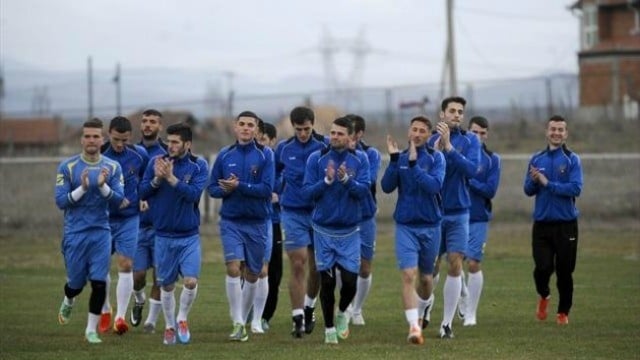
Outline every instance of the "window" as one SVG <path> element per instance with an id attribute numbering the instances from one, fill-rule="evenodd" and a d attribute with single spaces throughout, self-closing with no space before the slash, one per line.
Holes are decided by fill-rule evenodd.
<path id="1" fill-rule="evenodd" d="M 598 43 L 598 16 L 597 5 L 593 4 L 585 4 L 583 8 L 582 25 L 582 49 L 589 49 Z"/>

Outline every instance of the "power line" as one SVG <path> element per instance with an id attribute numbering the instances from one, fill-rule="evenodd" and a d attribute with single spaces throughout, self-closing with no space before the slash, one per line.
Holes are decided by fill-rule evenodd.
<path id="1" fill-rule="evenodd" d="M 527 21 L 544 23 L 555 22 L 565 22 L 568 20 L 565 18 L 553 17 L 548 17 L 532 16 L 527 14 L 519 13 L 512 13 L 497 11 L 476 8 L 460 7 L 456 7 L 456 10 L 459 10 L 463 12 L 474 13 L 483 16 L 494 17 L 503 19 L 508 20 L 522 20 Z"/>

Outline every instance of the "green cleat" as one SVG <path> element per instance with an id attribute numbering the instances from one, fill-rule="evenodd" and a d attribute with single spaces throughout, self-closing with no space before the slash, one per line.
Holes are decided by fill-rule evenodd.
<path id="1" fill-rule="evenodd" d="M 338 313 L 336 316 L 336 326 L 337 334 L 340 339 L 347 339 L 350 333 L 349 326 L 349 320 L 346 314 L 344 313 Z"/>
<path id="2" fill-rule="evenodd" d="M 338 344 L 338 337 L 337 333 L 335 329 L 331 329 L 333 330 L 326 330 L 325 333 L 325 344 Z"/>
<path id="3" fill-rule="evenodd" d="M 240 323 L 235 323 L 234 326 L 232 333 L 229 336 L 229 340 L 234 341 L 246 342 L 249 338 L 244 325 Z"/>
<path id="4" fill-rule="evenodd" d="M 94 332 L 89 332 L 85 333 L 85 338 L 89 344 L 97 344 L 102 343 L 102 341 L 98 336 L 97 332 L 93 331 Z"/>
<path id="5" fill-rule="evenodd" d="M 58 315 L 58 320 L 61 325 L 65 325 L 69 323 L 71 315 L 72 307 L 73 306 L 67 305 L 65 304 L 64 299 L 60 307 Z"/>

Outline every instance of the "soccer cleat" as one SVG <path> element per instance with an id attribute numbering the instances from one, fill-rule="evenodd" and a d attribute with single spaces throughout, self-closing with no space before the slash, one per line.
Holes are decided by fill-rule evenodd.
<path id="1" fill-rule="evenodd" d="M 125 318 L 120 317 L 115 320 L 113 328 L 114 332 L 118 334 L 119 335 L 121 335 L 127 332 L 129 328 L 128 325 L 124 319 Z"/>
<path id="2" fill-rule="evenodd" d="M 314 310 L 316 309 L 313 307 L 305 306 L 304 309 L 304 331 L 306 334 L 310 334 L 313 332 L 315 325 L 316 320 Z"/>
<path id="3" fill-rule="evenodd" d="M 176 344 L 176 340 L 175 329 L 171 328 L 166 328 L 168 329 L 165 329 L 163 340 L 163 344 L 168 345 L 174 345 Z"/>
<path id="4" fill-rule="evenodd" d="M 148 334 L 152 334 L 155 333 L 155 325 L 151 323 L 145 323 L 143 326 L 143 331 Z"/>
<path id="5" fill-rule="evenodd" d="M 449 324 L 443 324 L 440 329 L 440 338 L 445 339 L 450 339 L 454 337 L 453 333 Z"/>
<path id="6" fill-rule="evenodd" d="M 102 343 L 102 341 L 98 336 L 98 334 L 94 331 L 90 332 L 85 333 L 85 338 L 88 343 L 93 344 L 97 344 Z"/>
<path id="7" fill-rule="evenodd" d="M 365 321 L 361 313 L 353 313 L 352 318 L 351 316 L 351 321 L 353 325 L 361 326 L 365 325 Z"/>
<path id="8" fill-rule="evenodd" d="M 549 301 L 550 297 L 548 296 L 545 298 L 540 297 L 537 304 L 537 308 L 536 315 L 538 320 L 545 320 L 547 317 L 547 308 Z"/>
<path id="9" fill-rule="evenodd" d="M 294 338 L 302 338 L 305 331 L 304 323 L 304 319 L 303 315 L 297 315 L 292 317 L 293 327 L 293 328 L 291 333 Z"/>
<path id="10" fill-rule="evenodd" d="M 254 320 L 254 321 L 251 322 L 251 332 L 255 334 L 264 334 L 265 330 L 264 332 L 262 325 L 262 322 Z"/>
<path id="11" fill-rule="evenodd" d="M 432 304 L 428 305 L 425 309 L 422 315 L 422 319 L 419 319 L 419 324 L 423 330 L 424 329 L 427 328 L 430 322 L 430 317 L 431 311 L 433 307 L 433 301 Z"/>
<path id="12" fill-rule="evenodd" d="M 229 340 L 234 341 L 246 342 L 249 338 L 244 325 L 240 323 L 235 323 L 234 326 L 232 333 L 229 336 Z"/>
<path id="13" fill-rule="evenodd" d="M 467 315 L 464 320 L 463 325 L 463 326 L 467 327 L 468 326 L 474 326 L 477 324 L 476 319 L 476 318 L 469 315 Z"/>
<path id="14" fill-rule="evenodd" d="M 188 325 L 186 320 L 182 320 L 184 321 L 178 321 L 178 337 L 179 341 L 183 344 L 188 344 L 190 340 L 190 333 Z"/>
<path id="15" fill-rule="evenodd" d="M 569 323 L 569 319 L 568 314 L 564 313 L 559 313 L 557 314 L 556 323 L 559 325 L 568 325 Z"/>
<path id="16" fill-rule="evenodd" d="M 131 311 L 130 321 L 132 325 L 132 326 L 137 327 L 140 323 L 142 319 L 142 313 L 144 306 L 144 302 L 140 303 L 136 302 L 135 303 Z"/>
<path id="17" fill-rule="evenodd" d="M 261 321 L 261 325 L 264 332 L 267 332 L 270 328 L 269 322 L 265 319 L 262 319 Z"/>
<path id="18" fill-rule="evenodd" d="M 338 344 L 338 337 L 337 332 L 335 328 L 331 329 L 326 329 L 325 332 L 325 344 Z"/>
<path id="19" fill-rule="evenodd" d="M 109 311 L 110 312 L 103 312 L 100 317 L 99 325 L 98 330 L 101 333 L 106 333 L 111 327 L 111 317 L 112 315 L 111 310 L 112 312 L 111 307 Z"/>
<path id="20" fill-rule="evenodd" d="M 420 345 L 424 343 L 424 339 L 421 328 L 415 326 L 411 326 L 409 332 L 407 339 L 408 342 L 414 344 Z"/>
<path id="21" fill-rule="evenodd" d="M 467 309 L 467 296 L 460 296 L 458 304 L 458 310 L 457 314 L 459 318 L 460 319 L 464 321 Z"/>
<path id="22" fill-rule="evenodd" d="M 349 326 L 349 319 L 346 313 L 338 313 L 336 316 L 336 328 L 338 336 L 341 339 L 347 339 L 350 333 Z"/>
<path id="23" fill-rule="evenodd" d="M 72 307 L 73 306 L 67 305 L 65 304 L 64 299 L 60 307 L 58 315 L 58 320 L 61 325 L 65 325 L 69 323 L 71 315 Z"/>

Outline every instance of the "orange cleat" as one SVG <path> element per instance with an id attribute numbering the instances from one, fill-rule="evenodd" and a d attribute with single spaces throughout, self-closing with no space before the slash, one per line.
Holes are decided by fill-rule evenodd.
<path id="1" fill-rule="evenodd" d="M 119 335 L 121 335 L 125 333 L 129 330 L 129 327 L 124 318 L 120 317 L 116 319 L 114 323 L 113 330 L 113 331 Z"/>
<path id="2" fill-rule="evenodd" d="M 536 316 L 538 320 L 545 320 L 547 317 L 547 308 L 549 301 L 550 297 L 549 296 L 545 298 L 540 297 L 538 301 L 537 306 Z"/>
<path id="3" fill-rule="evenodd" d="M 106 333 L 111 327 L 111 319 L 112 315 L 111 310 L 109 312 L 103 313 L 101 314 L 98 329 L 100 333 Z"/>
<path id="4" fill-rule="evenodd" d="M 564 313 L 558 313 L 557 316 L 556 321 L 558 325 L 568 325 L 569 323 L 569 321 L 568 314 Z"/>
<path id="5" fill-rule="evenodd" d="M 407 339 L 408 342 L 413 344 L 420 345 L 424 343 L 424 339 L 421 328 L 419 327 L 412 326 L 410 329 Z"/>

